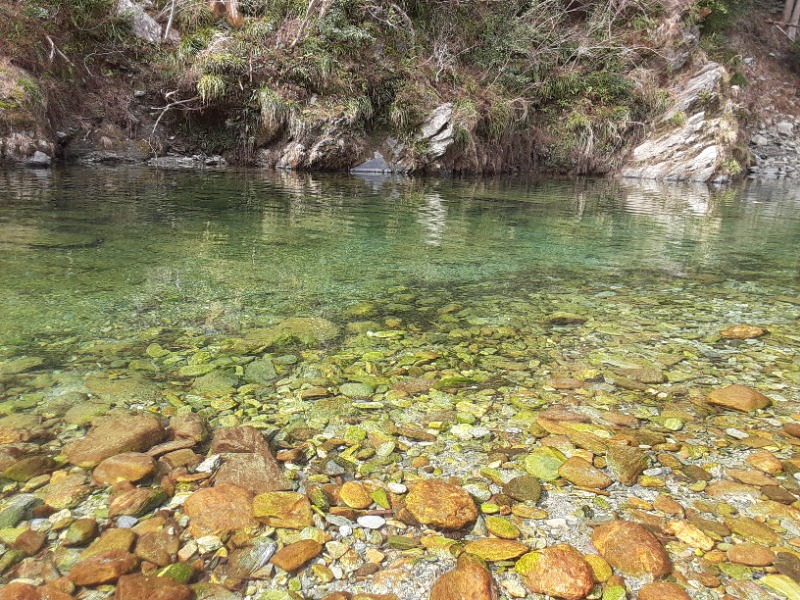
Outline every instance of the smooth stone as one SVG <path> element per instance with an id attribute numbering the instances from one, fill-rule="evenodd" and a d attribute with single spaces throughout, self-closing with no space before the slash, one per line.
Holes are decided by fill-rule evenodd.
<path id="1" fill-rule="evenodd" d="M 594 579 L 592 570 L 579 551 L 568 545 L 560 545 L 527 554 L 516 563 L 516 570 L 521 576 L 526 586 L 535 593 L 548 595 L 554 598 L 560 598 L 566 600 L 582 600 L 594 589 Z"/>
<path id="2" fill-rule="evenodd" d="M 96 537 L 99 529 L 96 520 L 92 518 L 82 518 L 72 522 L 65 533 L 63 539 L 64 546 L 78 546 L 85 545 Z"/>
<path id="3" fill-rule="evenodd" d="M 793 554 L 788 552 L 778 552 L 773 562 L 773 565 L 780 574 L 787 576 L 800 584 L 800 558 Z"/>
<path id="4" fill-rule="evenodd" d="M 607 475 L 582 458 L 578 457 L 571 457 L 564 462 L 558 469 L 559 475 L 574 484 L 583 487 L 589 488 L 604 489 L 612 484 L 613 480 Z"/>
<path id="5" fill-rule="evenodd" d="M 43 503 L 39 497 L 32 494 L 18 494 L 0 502 L 0 529 L 11 528 L 16 526 L 26 515 L 30 509 Z"/>
<path id="6" fill-rule="evenodd" d="M 648 460 L 647 456 L 641 449 L 634 447 L 615 444 L 609 444 L 606 455 L 607 466 L 612 475 L 621 483 L 625 485 L 634 485 L 637 481 L 639 477 L 648 466 Z"/>
<path id="7" fill-rule="evenodd" d="M 92 476 L 94 481 L 101 485 L 112 485 L 123 481 L 136 482 L 151 476 L 155 470 L 155 461 L 149 454 L 135 452 L 127 452 L 104 459 L 94 470 Z"/>
<path id="8" fill-rule="evenodd" d="M 736 325 L 727 328 L 720 331 L 720 336 L 727 339 L 753 339 L 764 335 L 765 331 L 760 327 L 749 325 Z"/>
<path id="9" fill-rule="evenodd" d="M 112 518 L 119 516 L 128 516 L 141 517 L 152 510 L 163 504 L 168 500 L 168 496 L 164 490 L 158 487 L 143 487 L 132 489 L 113 498 L 109 507 L 109 516 Z"/>
<path id="10" fill-rule="evenodd" d="M 56 463 L 51 457 L 40 455 L 35 456 L 29 456 L 16 461 L 3 471 L 3 477 L 18 482 L 26 482 L 39 475 L 51 472 L 56 468 Z"/>
<path id="11" fill-rule="evenodd" d="M 706 400 L 711 404 L 743 412 L 751 412 L 759 409 L 763 409 L 771 403 L 770 399 L 766 396 L 754 389 L 743 385 L 734 384 L 725 387 L 716 389 L 709 393 Z"/>
<path id="12" fill-rule="evenodd" d="M 745 542 L 734 545 L 727 553 L 727 557 L 731 562 L 748 566 L 757 567 L 763 567 L 772 564 L 775 558 L 775 554 L 768 548 L 764 546 L 750 542 Z"/>
<path id="13" fill-rule="evenodd" d="M 369 529 L 378 529 L 385 525 L 386 521 L 384 518 L 377 515 L 366 515 L 358 518 L 357 523 L 362 527 Z"/>
<path id="14" fill-rule="evenodd" d="M 519 538 L 521 534 L 519 528 L 507 519 L 497 516 L 490 516 L 485 519 L 487 529 L 491 534 L 504 539 L 515 539 Z"/>
<path id="15" fill-rule="evenodd" d="M 667 582 L 654 582 L 644 585 L 639 591 L 638 600 L 692 600 L 683 588 L 673 583 Z"/>
<path id="16" fill-rule="evenodd" d="M 559 468 L 568 458 L 560 451 L 551 447 L 543 446 L 537 448 L 524 459 L 524 467 L 525 471 L 543 481 L 554 481 L 559 478 Z"/>
<path id="17" fill-rule="evenodd" d="M 358 509 L 367 509 L 374 501 L 365 487 L 360 483 L 353 481 L 348 481 L 342 485 L 339 491 L 339 498 L 347 507 Z"/>
<path id="18" fill-rule="evenodd" d="M 141 452 L 147 450 L 164 439 L 165 432 L 157 418 L 150 415 L 137 415 L 111 416 L 106 417 L 88 432 L 85 437 L 66 446 L 64 452 L 71 464 L 85 468 L 93 468 L 107 458 L 127 452 Z"/>
<path id="19" fill-rule="evenodd" d="M 531 475 L 524 475 L 513 478 L 503 486 L 503 493 L 515 500 L 522 502 L 529 502 L 536 503 L 540 499 L 542 490 L 540 480 Z"/>
<path id="20" fill-rule="evenodd" d="M 121 576 L 128 573 L 134 569 L 137 563 L 136 557 L 130 553 L 119 550 L 108 550 L 94 555 L 74 565 L 69 573 L 69 578 L 75 585 L 84 586 L 92 586 L 115 582 Z"/>
<path id="21" fill-rule="evenodd" d="M 496 600 L 498 596 L 498 591 L 492 575 L 481 561 L 466 553 L 459 557 L 455 569 L 444 574 L 436 580 L 431 589 L 429 600 Z"/>
<path id="22" fill-rule="evenodd" d="M 294 572 L 307 562 L 317 556 L 322 552 L 323 547 L 318 541 L 306 539 L 287 545 L 276 552 L 270 561 L 271 563 L 287 572 Z"/>
<path id="23" fill-rule="evenodd" d="M 531 549 L 521 542 L 513 540 L 490 538 L 485 538 L 478 540 L 469 542 L 464 546 L 464 551 L 480 558 L 486 561 L 492 562 L 509 560 L 520 557 Z"/>
<path id="24" fill-rule="evenodd" d="M 367 384 L 352 382 L 350 383 L 344 383 L 339 386 L 339 393 L 349 398 L 359 398 L 357 399 L 369 398 L 374 392 L 373 388 Z"/>
<path id="25" fill-rule="evenodd" d="M 626 521 L 616 520 L 602 525 L 594 529 L 592 533 L 592 543 L 601 555 L 615 568 L 627 575 L 636 576 L 648 575 L 656 579 L 669 574 L 672 570 L 672 565 L 664 548 L 655 536 L 641 525 Z"/>
<path id="26" fill-rule="evenodd" d="M 195 539 L 208 535 L 223 535 L 232 531 L 245 530 L 255 530 L 259 525 L 252 515 L 253 498 L 251 493 L 246 489 L 230 484 L 221 484 L 211 488 L 204 488 L 197 491 L 187 498 L 183 505 L 183 511 L 191 519 L 187 530 Z"/>
<path id="27" fill-rule="evenodd" d="M 471 496 L 459 486 L 444 481 L 431 479 L 417 482 L 405 500 L 407 509 L 421 524 L 444 530 L 456 530 L 474 523 L 478 515 L 478 510 Z"/>
<path id="28" fill-rule="evenodd" d="M 155 576 L 147 576 L 136 574 L 122 576 L 117 583 L 116 595 L 113 600 L 188 600 L 193 596 L 190 587 L 180 583 L 169 577 Z"/>
<path id="29" fill-rule="evenodd" d="M 781 536 L 767 525 L 750 518 L 741 516 L 743 517 L 728 517 L 724 519 L 726 526 L 735 534 L 740 536 L 746 540 L 755 543 L 763 544 L 769 546 L 773 546 L 778 544 Z"/>
<path id="30" fill-rule="evenodd" d="M 250 576 L 251 574 L 265 566 L 276 552 L 277 546 L 274 541 L 267 539 L 255 540 L 252 546 L 235 550 L 230 556 L 228 561 L 229 565 L 228 571 L 228 575 L 236 579 L 244 579 Z"/>
<path id="31" fill-rule="evenodd" d="M 220 456 L 221 463 L 216 472 L 214 480 L 216 485 L 225 484 L 233 484 L 248 490 L 255 495 L 266 492 L 289 490 L 291 485 L 284 476 L 282 468 L 273 455 L 269 446 L 262 433 L 251 425 L 218 429 L 214 434 L 211 446 L 211 453 Z"/>
<path id="32" fill-rule="evenodd" d="M 125 553 L 131 552 L 137 538 L 137 534 L 129 529 L 114 528 L 105 530 L 95 542 L 81 553 L 81 559 L 86 559 L 109 550 L 116 550 Z"/>
<path id="33" fill-rule="evenodd" d="M 271 358 L 266 356 L 253 361 L 246 366 L 244 370 L 244 378 L 246 382 L 265 385 L 278 378 L 278 374 Z"/>
<path id="34" fill-rule="evenodd" d="M 272 527 L 294 529 L 302 529 L 313 524 L 311 504 L 305 495 L 295 492 L 268 492 L 256 496 L 253 502 L 252 511 L 253 516 L 261 522 Z"/>

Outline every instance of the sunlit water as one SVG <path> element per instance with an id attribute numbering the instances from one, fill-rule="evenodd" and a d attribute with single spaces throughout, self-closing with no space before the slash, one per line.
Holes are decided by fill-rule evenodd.
<path id="1" fill-rule="evenodd" d="M 603 181 L 465 181 L 385 179 L 245 173 L 203 173 L 74 169 L 61 172 L 8 171 L 0 174 L 0 359 L 26 354 L 47 355 L 53 366 L 67 359 L 73 350 L 96 339 L 131 339 L 147 328 L 221 336 L 234 335 L 293 316 L 321 316 L 343 325 L 350 310 L 364 303 L 379 303 L 372 320 L 395 316 L 424 329 L 429 310 L 454 301 L 492 323 L 527 318 L 531 302 L 549 302 L 541 311 L 577 310 L 590 314 L 598 306 L 611 327 L 631 327 L 653 318 L 681 329 L 708 333 L 712 328 L 742 321 L 787 326 L 795 323 L 800 282 L 800 190 L 775 184 L 724 189 Z"/>

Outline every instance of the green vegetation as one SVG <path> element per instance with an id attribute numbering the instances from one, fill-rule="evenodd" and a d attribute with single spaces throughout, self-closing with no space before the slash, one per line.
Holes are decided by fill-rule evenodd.
<path id="1" fill-rule="evenodd" d="M 377 132 L 414 145 L 413 135 L 433 108 L 445 102 L 454 102 L 456 148 L 482 148 L 489 154 L 527 155 L 528 160 L 557 171 L 602 172 L 612 169 L 619 152 L 643 131 L 643 125 L 664 109 L 664 96 L 654 78 L 640 76 L 659 60 L 652 42 L 664 11 L 660 0 L 505 0 L 466 2 L 455 0 L 239 0 L 235 19 L 220 1 L 175 0 L 172 28 L 180 34 L 180 41 L 153 48 L 135 40 L 124 22 L 113 16 L 113 0 L 21 0 L 16 6 L 0 5 L 0 55 L 26 57 L 17 64 L 52 81 L 88 82 L 99 75 L 123 77 L 146 66 L 150 89 L 159 89 L 176 108 L 164 117 L 165 124 L 183 109 L 186 132 L 207 132 L 213 122 L 226 128 L 224 138 L 249 148 L 281 138 L 288 132 L 296 136 L 334 127 L 367 134 Z M 720 35 L 726 23 L 746 9 L 746 0 L 698 0 L 687 16 L 700 24 L 708 41 Z M 172 9 L 172 0 L 157 0 L 152 13 L 165 23 Z"/>

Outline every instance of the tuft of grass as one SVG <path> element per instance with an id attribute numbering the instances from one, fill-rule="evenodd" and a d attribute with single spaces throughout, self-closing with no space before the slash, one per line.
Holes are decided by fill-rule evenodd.
<path id="1" fill-rule="evenodd" d="M 197 84 L 197 91 L 203 103 L 208 104 L 215 100 L 221 99 L 225 96 L 226 84 L 222 76 L 215 74 L 204 74 L 199 80 Z"/>

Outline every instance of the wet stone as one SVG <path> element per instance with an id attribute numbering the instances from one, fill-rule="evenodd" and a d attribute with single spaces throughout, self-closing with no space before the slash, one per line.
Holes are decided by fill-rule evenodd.
<path id="1" fill-rule="evenodd" d="M 762 567 L 770 565 L 775 558 L 775 554 L 767 547 L 749 542 L 745 542 L 734 545 L 727 553 L 727 557 L 731 562 L 748 566 L 757 567 Z"/>
<path id="2" fill-rule="evenodd" d="M 193 596 L 189 586 L 181 584 L 168 577 L 146 576 L 137 574 L 121 576 L 117 584 L 115 600 L 188 600 Z"/>
<path id="3" fill-rule="evenodd" d="M 267 492 L 256 497 L 253 502 L 252 512 L 255 518 L 268 525 L 274 527 L 293 529 L 302 529 L 313 524 L 311 505 L 307 497 L 297 492 Z"/>
<path id="4" fill-rule="evenodd" d="M 133 570 L 137 562 L 134 555 L 118 550 L 108 550 L 94 555 L 78 563 L 70 570 L 69 577 L 77 586 L 92 586 L 114 582 L 122 575 L 126 574 Z"/>
<path id="5" fill-rule="evenodd" d="M 550 548 L 546 548 L 539 552 L 532 552 L 522 557 L 516 564 L 516 570 L 521 575 L 526 586 L 535 593 L 548 595 L 555 598 L 561 598 L 565 600 L 582 600 L 591 592 L 594 586 L 594 580 L 591 568 L 578 550 L 568 545 L 558 545 Z"/>
<path id="6" fill-rule="evenodd" d="M 691 600 L 691 596 L 682 588 L 674 583 L 666 582 L 655 582 L 644 585 L 639 592 L 639 600 Z"/>
<path id="7" fill-rule="evenodd" d="M 86 559 L 98 554 L 111 550 L 115 550 L 126 553 L 132 550 L 136 540 L 137 536 L 134 532 L 128 529 L 116 528 L 112 528 L 104 531 L 101 535 L 94 543 L 81 553 L 81 558 Z"/>
<path id="8" fill-rule="evenodd" d="M 655 536 L 643 527 L 635 523 L 617 520 L 600 526 L 594 529 L 592 536 L 592 543 L 601 555 L 616 569 L 627 575 L 637 576 L 648 575 L 654 578 L 661 578 L 672 571 L 671 562 L 664 548 Z"/>
<path id="9" fill-rule="evenodd" d="M 342 502 L 349 507 L 357 509 L 365 509 L 369 507 L 373 501 L 369 493 L 363 485 L 357 482 L 350 481 L 343 484 L 339 492 L 339 497 Z"/>
<path id="10" fill-rule="evenodd" d="M 165 433 L 159 422 L 155 417 L 148 415 L 107 416 L 97 425 L 90 430 L 86 437 L 67 446 L 64 451 L 71 464 L 86 468 L 94 467 L 107 458 L 126 452 L 138 452 L 145 451 L 164 439 Z"/>
<path id="11" fill-rule="evenodd" d="M 456 530 L 471 524 L 476 520 L 478 513 L 476 505 L 468 493 L 458 486 L 439 480 L 424 480 L 416 484 L 406 498 L 406 507 L 420 523 L 436 528 L 446 530 Z"/>
<path id="12" fill-rule="evenodd" d="M 293 572 L 297 570 L 306 563 L 321 553 L 323 548 L 322 545 L 314 540 L 302 540 L 279 549 L 272 558 L 270 562 L 276 566 L 288 572 Z"/>
<path id="13" fill-rule="evenodd" d="M 753 339 L 764 335 L 765 331 L 759 327 L 751 325 L 735 325 L 720 331 L 720 336 L 727 339 Z"/>
<path id="14" fill-rule="evenodd" d="M 770 404 L 770 399 L 756 390 L 746 386 L 735 384 L 722 388 L 718 388 L 709 393 L 707 399 L 709 403 L 741 412 L 750 412 L 764 408 Z"/>
<path id="15" fill-rule="evenodd" d="M 638 448 L 614 444 L 610 444 L 606 454 L 606 459 L 609 470 L 616 479 L 625 485 L 631 485 L 635 484 L 638 478 L 647 467 L 648 463 L 647 455 L 643 451 Z"/>
<path id="16" fill-rule="evenodd" d="M 510 560 L 521 556 L 531 549 L 525 544 L 514 540 L 489 538 L 486 538 L 469 542 L 465 545 L 465 551 L 486 561 L 491 562 Z"/>
<path id="17" fill-rule="evenodd" d="M 258 527 L 258 523 L 252 516 L 252 506 L 253 498 L 251 493 L 245 489 L 231 484 L 223 484 L 210 488 L 204 488 L 193 493 L 185 502 L 183 508 L 190 521 L 188 529 L 190 534 L 196 539 L 206 535 L 221 535 L 232 531 L 243 530 L 252 530 Z"/>
<path id="18" fill-rule="evenodd" d="M 96 520 L 92 518 L 83 518 L 73 521 L 66 531 L 63 538 L 63 544 L 66 546 L 79 546 L 87 544 L 97 536 L 99 529 Z"/>
<path id="19" fill-rule="evenodd" d="M 541 484 L 537 478 L 529 475 L 524 475 L 513 478 L 503 486 L 503 493 L 515 500 L 522 502 L 530 502 L 535 503 L 539 501 L 542 491 Z"/>
<path id="20" fill-rule="evenodd" d="M 455 569 L 444 574 L 434 583 L 430 593 L 430 600 L 462 600 L 466 598 L 473 600 L 495 600 L 498 596 L 494 579 L 483 563 L 467 554 L 462 554 L 459 558 Z"/>
<path id="21" fill-rule="evenodd" d="M 135 452 L 129 452 L 116 455 L 103 460 L 94 470 L 92 475 L 95 482 L 101 485 L 111 485 L 124 481 L 136 482 L 151 476 L 155 470 L 155 460 L 147 454 Z"/>
<path id="22" fill-rule="evenodd" d="M 587 461 L 579 457 L 572 457 L 565 461 L 558 469 L 558 474 L 574 484 L 583 487 L 590 488 L 603 489 L 610 486 L 613 482 L 611 478 Z"/>

